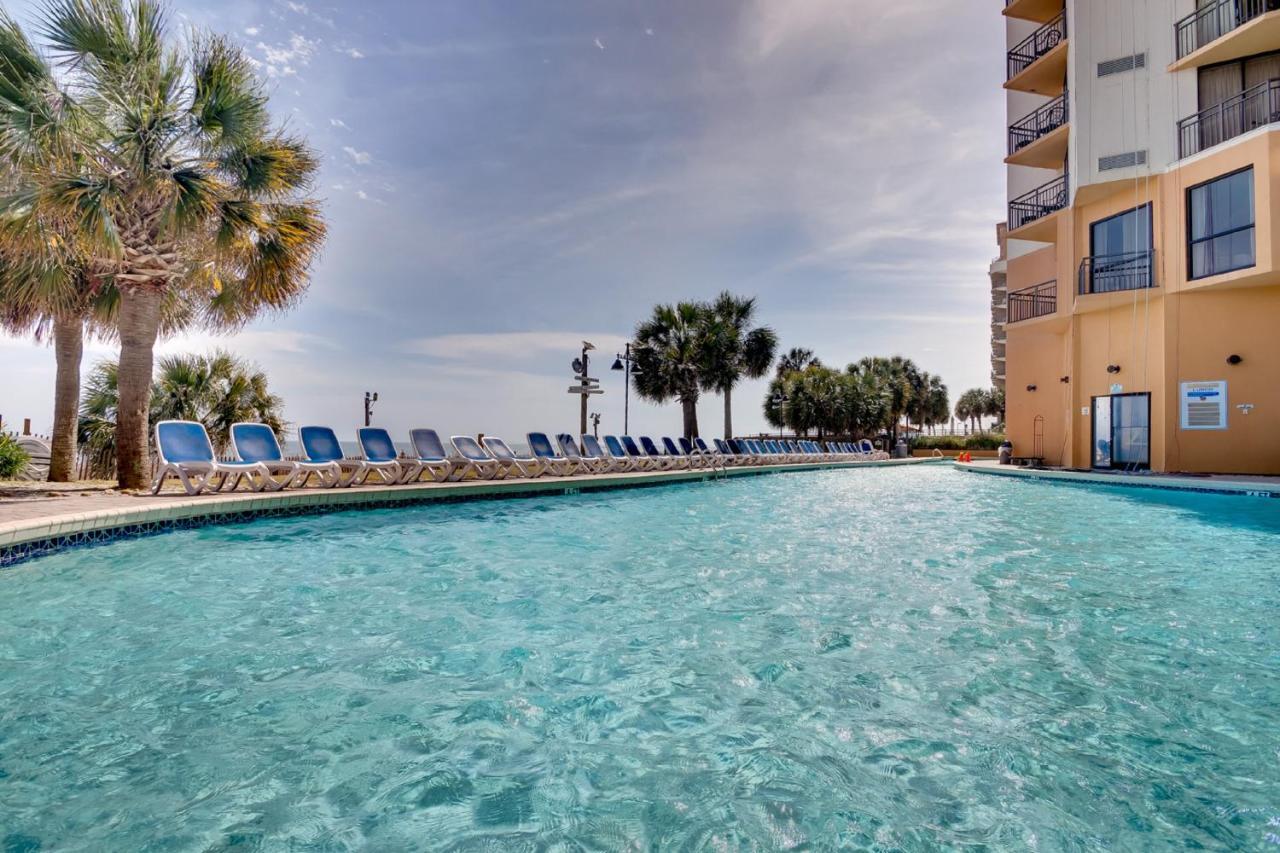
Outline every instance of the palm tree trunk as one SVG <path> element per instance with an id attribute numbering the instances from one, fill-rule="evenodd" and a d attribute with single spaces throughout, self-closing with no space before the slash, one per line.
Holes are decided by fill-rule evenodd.
<path id="1" fill-rule="evenodd" d="M 123 489 L 147 488 L 150 480 L 149 431 L 149 412 L 153 367 L 153 352 L 158 333 L 163 293 L 159 288 L 149 287 L 128 288 L 122 294 L 118 324 L 121 346 L 118 378 L 119 404 L 116 427 L 117 471 L 119 486 Z"/>
<path id="2" fill-rule="evenodd" d="M 727 386 L 723 391 L 724 413 L 724 439 L 727 441 L 733 437 L 732 412 L 732 404 L 731 400 L 732 388 Z"/>
<path id="3" fill-rule="evenodd" d="M 683 417 L 683 430 L 685 438 L 694 438 L 698 437 L 697 413 L 696 408 L 697 397 L 690 398 L 681 398 L 682 411 Z"/>
<path id="4" fill-rule="evenodd" d="M 54 323 L 54 344 L 56 363 L 55 400 L 50 463 L 48 478 L 49 482 L 70 482 L 75 480 L 79 397 L 80 393 L 80 371 L 83 349 L 83 322 L 78 318 L 71 319 L 57 318 Z"/>

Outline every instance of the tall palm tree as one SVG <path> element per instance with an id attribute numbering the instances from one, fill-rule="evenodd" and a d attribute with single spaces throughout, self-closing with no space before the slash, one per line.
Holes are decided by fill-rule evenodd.
<path id="1" fill-rule="evenodd" d="M 817 358 L 812 350 L 805 348 L 792 348 L 778 359 L 776 370 L 776 375 L 783 378 L 790 373 L 802 371 L 811 366 L 822 366 L 821 361 Z"/>
<path id="2" fill-rule="evenodd" d="M 305 198 L 318 164 L 306 143 L 272 126 L 265 93 L 248 57 L 227 38 L 198 34 L 187 41 L 170 40 L 163 9 L 156 0 L 45 0 L 41 31 L 62 72 L 55 87 L 53 74 L 10 75 L 20 91 L 6 96 L 8 82 L 0 81 L 0 133 L 0 151 L 21 149 L 35 132 L 56 140 L 48 156 L 35 157 L 18 171 L 16 188 L 0 201 L 0 219 L 10 232 L 24 233 L 42 221 L 60 222 L 87 251 L 89 274 L 111 281 L 121 293 L 116 328 L 120 341 L 117 475 L 122 488 L 144 488 L 148 479 L 148 420 L 154 347 L 161 330 L 164 304 L 176 290 L 208 297 L 203 319 L 212 324 L 238 326 L 261 310 L 288 308 L 308 286 L 308 271 L 326 231 L 316 201 Z M 32 66 L 45 63 L 18 26 L 6 17 L 0 23 L 0 65 Z"/>
<path id="3" fill-rule="evenodd" d="M 683 435 L 691 438 L 699 435 L 696 407 L 704 381 L 707 348 L 705 338 L 707 306 L 700 303 L 682 302 L 674 305 L 666 304 L 654 306 L 652 316 L 637 327 L 635 335 L 636 370 L 631 373 L 637 393 L 643 398 L 660 404 L 676 398 L 682 405 Z"/>
<path id="4" fill-rule="evenodd" d="M 282 399 L 270 392 L 266 375 L 253 365 L 224 351 L 217 351 L 208 355 L 189 354 L 159 358 L 152 388 L 148 418 L 149 429 L 158 421 L 169 419 L 193 420 L 204 424 L 217 453 L 226 453 L 230 446 L 230 427 L 238 421 L 265 422 L 279 434 L 284 428 Z M 114 362 L 104 361 L 97 364 L 88 378 L 79 416 L 79 438 L 97 458 L 109 457 L 117 451 L 115 427 L 119 409 L 118 367 Z"/>
<path id="5" fill-rule="evenodd" d="M 913 361 L 901 356 L 887 357 L 866 357 L 849 367 L 850 372 L 870 374 L 875 377 L 886 393 L 886 406 L 883 427 L 889 431 L 891 444 L 896 444 L 899 424 L 911 404 L 921 373 Z"/>
<path id="6" fill-rule="evenodd" d="M 756 379 L 766 376 L 773 361 L 777 346 L 777 336 L 768 326 L 752 327 L 756 306 L 756 299 L 736 296 L 725 290 L 712 302 L 705 314 L 705 331 L 706 363 L 704 367 L 704 380 L 706 387 L 722 395 L 724 404 L 724 436 L 727 441 L 734 436 L 732 417 L 732 390 L 743 378 Z"/>

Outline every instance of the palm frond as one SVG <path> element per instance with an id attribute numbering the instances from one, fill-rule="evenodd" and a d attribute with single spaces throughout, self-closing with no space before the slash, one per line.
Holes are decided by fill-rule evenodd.
<path id="1" fill-rule="evenodd" d="M 192 47 L 191 72 L 193 91 L 189 113 L 194 128 L 209 152 L 222 149 L 241 150 L 253 144 L 264 136 L 269 124 L 269 115 L 266 108 L 267 101 L 252 65 L 241 49 L 226 37 L 204 36 L 196 40 Z"/>

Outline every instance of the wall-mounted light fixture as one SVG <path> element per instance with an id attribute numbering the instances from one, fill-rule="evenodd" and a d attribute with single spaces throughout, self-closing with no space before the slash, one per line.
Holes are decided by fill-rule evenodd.
<path id="1" fill-rule="evenodd" d="M 1037 386 L 1034 384 L 1030 384 L 1025 387 L 1028 392 L 1034 392 L 1037 390 Z"/>
<path id="2" fill-rule="evenodd" d="M 1109 374 L 1117 374 L 1122 371 L 1118 364 L 1109 364 L 1106 369 Z"/>
<path id="3" fill-rule="evenodd" d="M 1227 363 L 1231 365 L 1237 365 L 1241 363 L 1243 359 L 1240 355 L 1236 354 L 1231 354 L 1226 358 Z"/>
<path id="4" fill-rule="evenodd" d="M 1070 380 L 1070 376 L 1062 376 L 1059 381 L 1064 384 L 1069 384 Z"/>

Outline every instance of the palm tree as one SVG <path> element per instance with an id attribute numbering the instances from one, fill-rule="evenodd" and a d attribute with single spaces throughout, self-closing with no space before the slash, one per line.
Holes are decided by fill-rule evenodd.
<path id="1" fill-rule="evenodd" d="M 973 430 L 977 431 L 980 425 L 980 419 L 987 414 L 989 403 L 987 392 L 979 388 L 966 390 L 957 401 L 955 409 L 956 416 L 963 421 L 968 421 Z"/>
<path id="2" fill-rule="evenodd" d="M 821 361 L 817 358 L 812 350 L 805 348 L 792 348 L 777 360 L 776 375 L 782 378 L 791 373 L 802 371 L 811 366 L 822 366 Z"/>
<path id="3" fill-rule="evenodd" d="M 896 445 L 899 422 L 908 411 L 919 383 L 921 373 L 912 360 L 899 356 L 886 357 L 866 357 L 849 367 L 849 372 L 873 375 L 886 393 L 885 417 L 882 426 L 890 432 L 890 445 Z"/>
<path id="4" fill-rule="evenodd" d="M 732 390 L 742 378 L 757 379 L 767 374 L 772 363 L 777 346 L 777 335 L 768 327 L 752 327 L 756 304 L 755 298 L 740 298 L 725 290 L 706 310 L 704 335 L 706 363 L 703 370 L 705 387 L 722 394 L 724 403 L 724 436 L 726 440 L 733 438 L 732 411 Z"/>
<path id="5" fill-rule="evenodd" d="M 148 417 L 155 343 L 161 331 L 164 306 L 176 290 L 208 297 L 203 319 L 212 325 L 237 326 L 263 310 L 287 308 L 302 294 L 325 231 L 317 203 L 303 197 L 317 169 L 317 160 L 304 142 L 272 127 L 265 93 L 249 58 L 228 38 L 199 34 L 187 41 L 170 43 L 165 17 L 158 0 L 46 0 L 41 24 L 48 50 L 62 65 L 59 88 L 37 50 L 9 17 L 0 21 L 0 65 L 41 71 L 0 78 L 0 151 L 24 151 L 33 135 L 52 140 L 46 155 L 32 157 L 16 171 L 16 187 L 0 204 L 0 217 L 9 233 L 28 233 L 42 222 L 59 222 L 86 252 L 88 274 L 111 281 L 121 293 L 116 326 L 120 341 L 117 475 L 122 488 L 144 488 L 148 479 Z"/>
<path id="6" fill-rule="evenodd" d="M 217 453 L 224 454 L 230 449 L 230 428 L 234 423 L 244 421 L 266 423 L 279 434 L 284 430 L 281 399 L 269 391 L 266 375 L 251 364 L 224 351 L 217 351 L 208 355 L 176 355 L 159 359 L 151 393 L 148 420 L 149 430 L 159 420 L 174 419 L 198 421 L 204 425 Z M 98 459 L 111 457 L 117 450 L 115 426 L 119 410 L 118 366 L 112 361 L 98 362 L 90 375 L 80 409 L 79 438 Z"/>
<path id="7" fill-rule="evenodd" d="M 655 306 L 652 316 L 638 326 L 634 335 L 636 364 L 632 376 L 637 393 L 643 398 L 660 404 L 676 398 L 682 406 L 683 434 L 691 438 L 699 436 L 696 407 L 704 381 L 707 345 L 705 339 L 707 306 L 700 303 L 682 302 L 674 305 L 667 304 Z"/>

